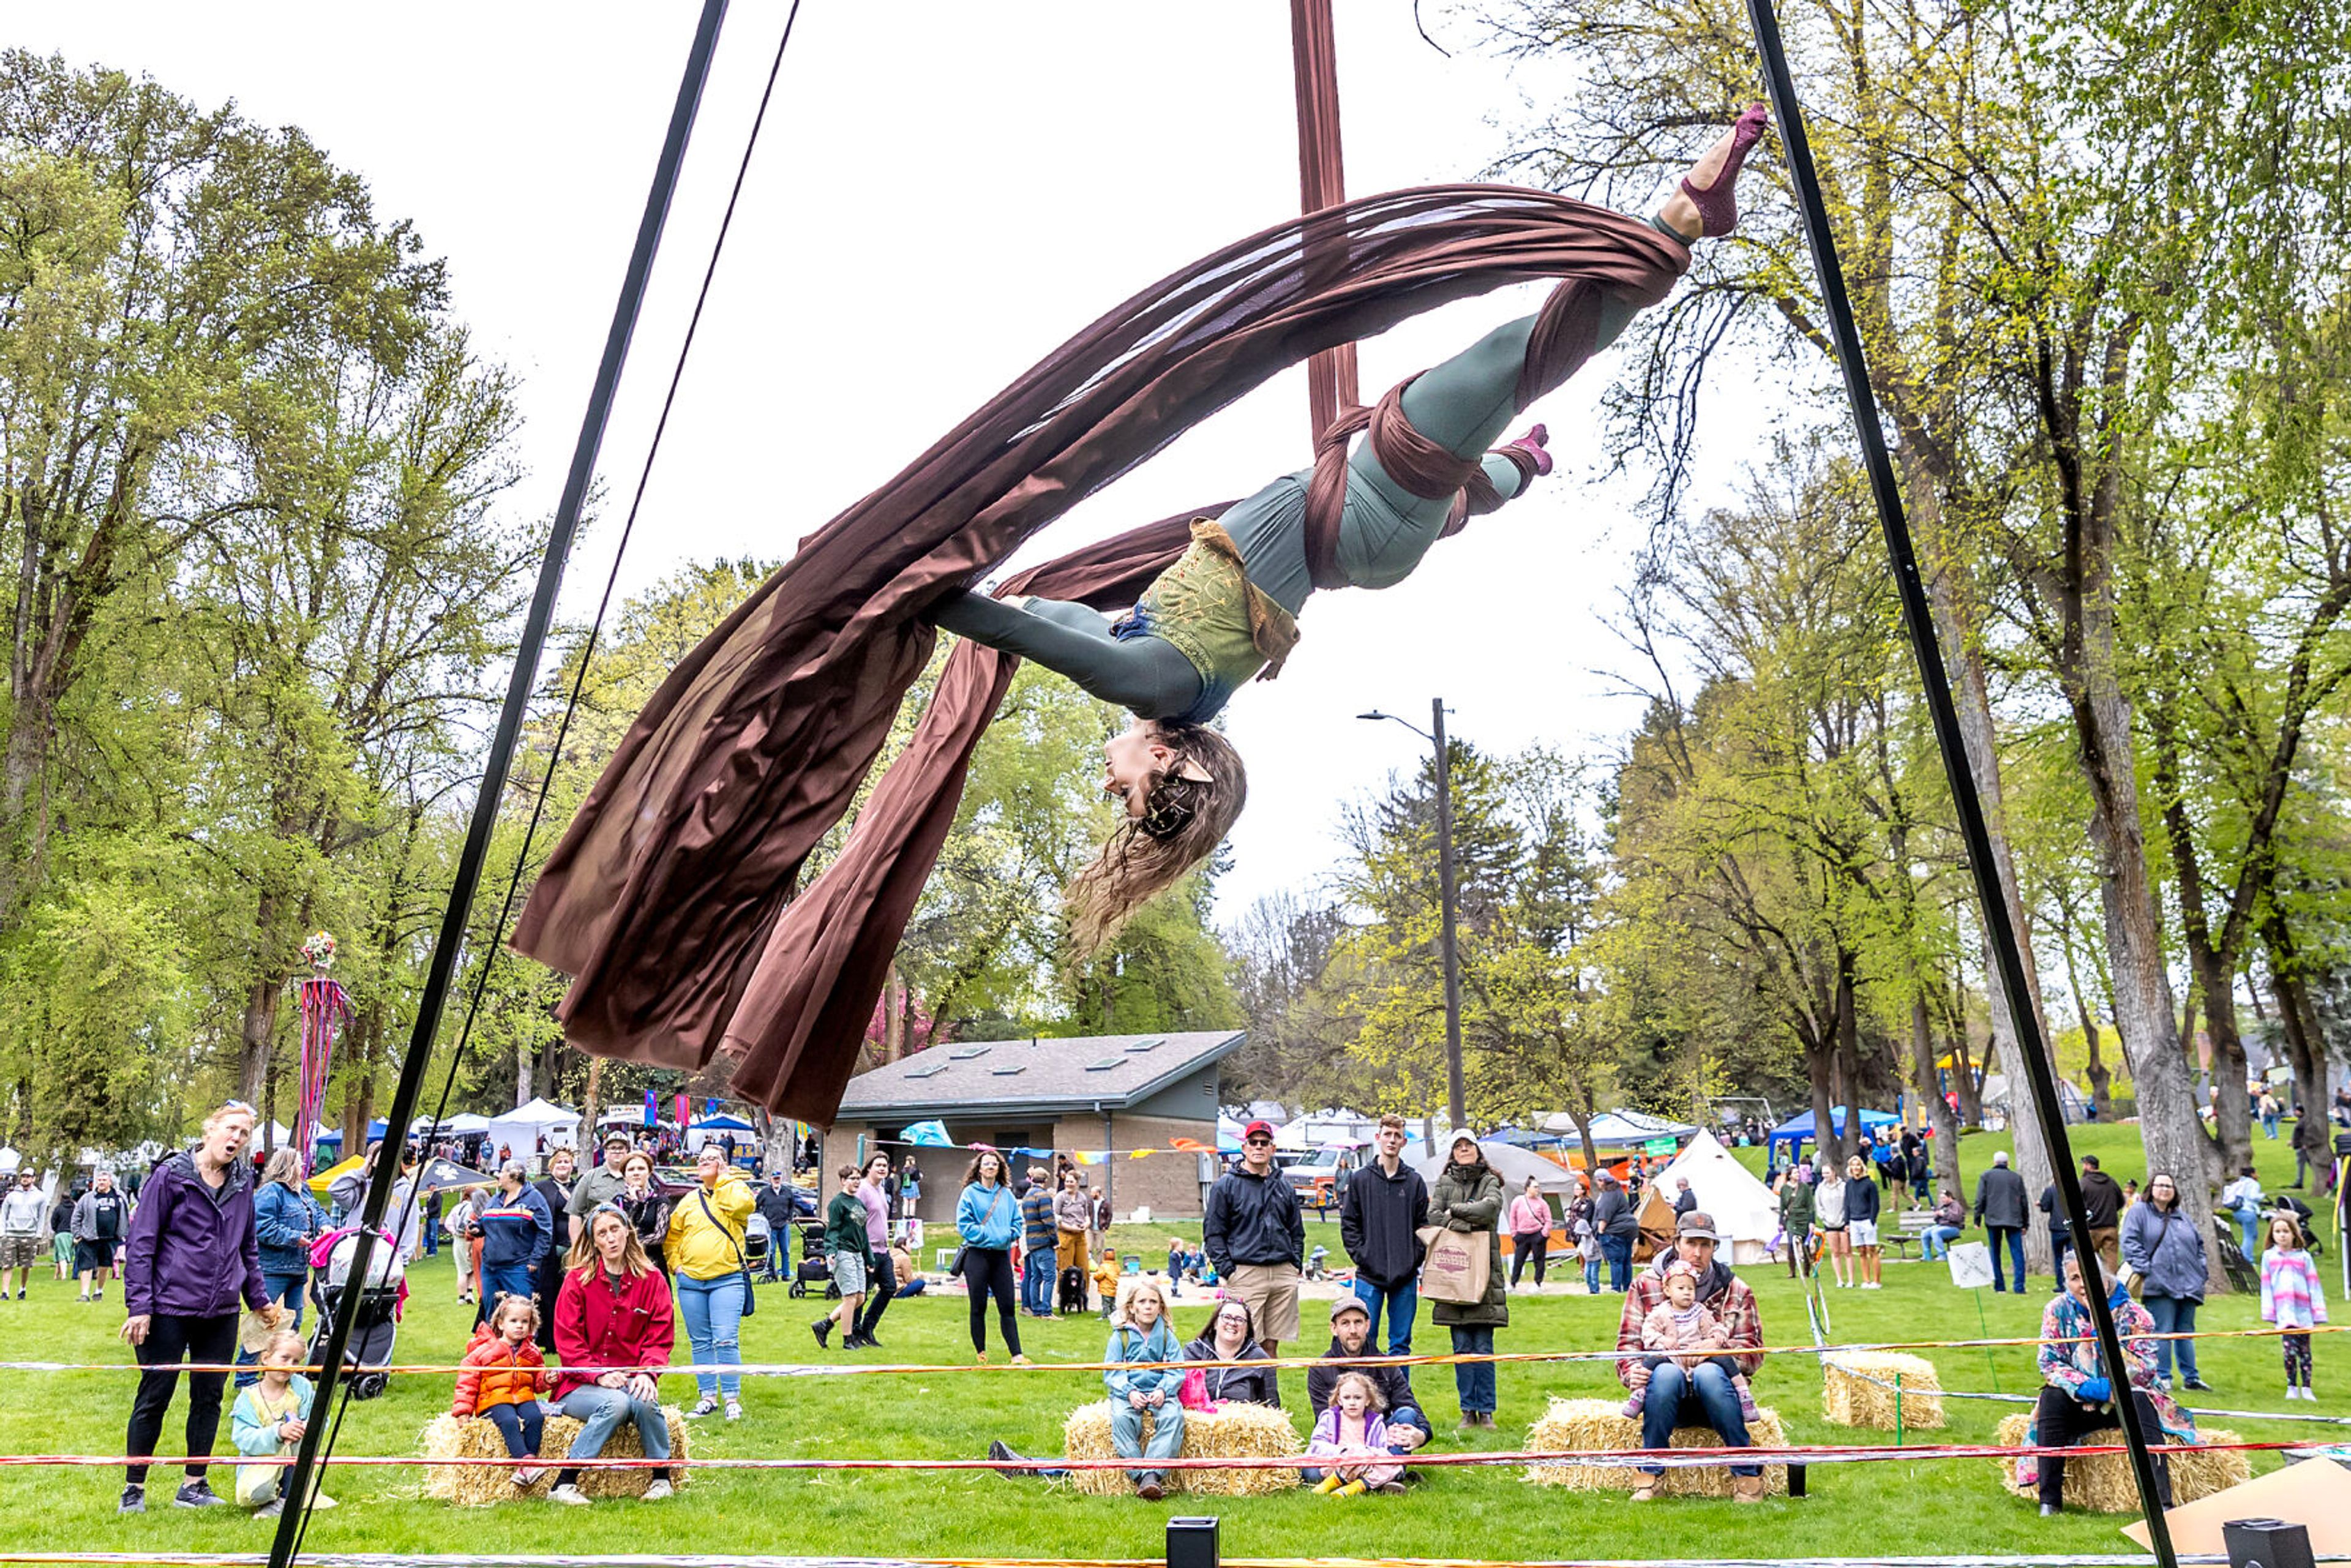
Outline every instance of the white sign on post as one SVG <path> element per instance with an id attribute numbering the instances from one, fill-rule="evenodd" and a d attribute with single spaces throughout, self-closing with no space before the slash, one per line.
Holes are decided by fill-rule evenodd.
<path id="1" fill-rule="evenodd" d="M 1959 1289 L 1980 1289 L 1994 1284 L 1993 1263 L 1989 1247 L 1980 1241 L 1951 1244 L 1947 1254 L 1952 1282 Z"/>

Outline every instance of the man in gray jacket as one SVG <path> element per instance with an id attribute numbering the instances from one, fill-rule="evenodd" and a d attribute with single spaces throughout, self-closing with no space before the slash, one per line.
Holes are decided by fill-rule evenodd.
<path id="1" fill-rule="evenodd" d="M 2009 1156 L 2005 1151 L 1994 1153 L 1992 1166 L 1980 1176 L 1973 1209 L 1976 1220 L 1986 1228 L 1994 1273 L 1995 1293 L 2006 1289 L 2002 1270 L 2002 1248 L 2006 1247 L 2015 1277 L 2015 1293 L 2023 1294 L 2027 1291 L 2022 1233 L 2028 1219 L 2028 1196 L 2022 1177 L 2009 1167 Z"/>

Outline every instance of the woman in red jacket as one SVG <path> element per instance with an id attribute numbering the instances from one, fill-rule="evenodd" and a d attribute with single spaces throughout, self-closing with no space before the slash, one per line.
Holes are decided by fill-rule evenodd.
<path id="1" fill-rule="evenodd" d="M 590 1211 L 585 1233 L 574 1244 L 556 1305 L 554 1336 L 564 1368 L 557 1372 L 553 1396 L 561 1413 L 583 1423 L 549 1493 L 549 1500 L 581 1506 L 590 1500 L 577 1487 L 579 1462 L 596 1458 L 624 1416 L 634 1422 L 646 1457 L 664 1460 L 671 1455 L 666 1418 L 658 1400 L 658 1373 L 668 1365 L 674 1340 L 672 1298 L 666 1279 L 653 1266 L 625 1213 L 607 1202 Z M 668 1469 L 655 1468 L 644 1500 L 657 1500 L 673 1495 Z"/>

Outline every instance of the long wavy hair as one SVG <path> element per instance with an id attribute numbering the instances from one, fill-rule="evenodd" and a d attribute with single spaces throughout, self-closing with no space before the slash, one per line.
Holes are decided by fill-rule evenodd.
<path id="1" fill-rule="evenodd" d="M 1073 948 L 1081 957 L 1090 957 L 1105 946 L 1143 904 L 1172 886 L 1220 844 L 1245 806 L 1248 781 L 1239 754 L 1221 734 L 1204 727 L 1168 720 L 1148 721 L 1154 740 L 1176 754 L 1168 766 L 1152 778 L 1143 815 L 1123 818 L 1093 859 L 1073 880 L 1064 894 Z"/>

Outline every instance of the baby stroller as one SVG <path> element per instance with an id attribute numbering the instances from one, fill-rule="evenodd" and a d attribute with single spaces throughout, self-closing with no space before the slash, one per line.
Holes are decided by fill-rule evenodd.
<path id="1" fill-rule="evenodd" d="M 789 1287 L 789 1294 L 795 1298 L 804 1297 L 815 1289 L 824 1299 L 838 1299 L 841 1293 L 820 1239 L 821 1229 L 820 1224 L 810 1222 L 801 1227 L 801 1257 Z"/>
<path id="2" fill-rule="evenodd" d="M 747 1218 L 743 1248 L 746 1269 L 756 1273 L 766 1270 L 772 1241 L 770 1224 L 765 1216 L 755 1211 Z"/>
<path id="3" fill-rule="evenodd" d="M 360 1232 L 353 1228 L 327 1233 L 312 1247 L 312 1294 L 320 1310 L 308 1354 L 312 1364 L 323 1364 L 333 1320 L 340 1311 L 345 1291 L 356 1288 L 361 1292 L 352 1330 L 344 1348 L 342 1369 L 349 1377 L 352 1398 L 364 1400 L 380 1396 L 388 1385 L 387 1367 L 393 1358 L 400 1301 L 405 1292 L 404 1260 L 392 1237 L 378 1231 L 365 1281 L 355 1288 L 350 1277 Z"/>

